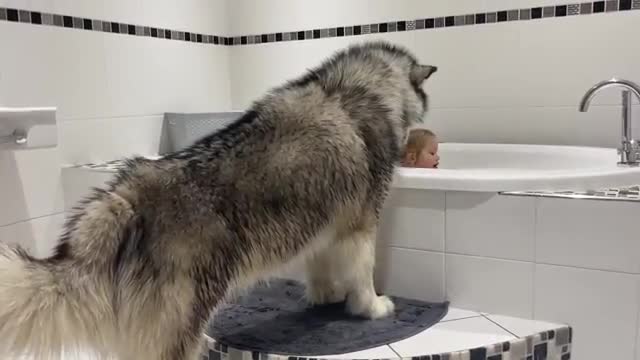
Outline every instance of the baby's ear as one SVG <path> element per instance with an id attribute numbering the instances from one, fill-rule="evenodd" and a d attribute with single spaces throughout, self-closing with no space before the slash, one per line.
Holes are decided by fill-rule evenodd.
<path id="1" fill-rule="evenodd" d="M 435 66 L 429 65 L 414 65 L 411 70 L 410 76 L 410 80 L 415 84 L 420 85 L 433 74 L 439 69 Z"/>

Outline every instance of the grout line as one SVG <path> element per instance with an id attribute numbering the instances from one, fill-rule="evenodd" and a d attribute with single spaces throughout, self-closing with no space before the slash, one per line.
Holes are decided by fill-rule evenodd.
<path id="1" fill-rule="evenodd" d="M 392 344 L 386 344 L 386 346 L 387 346 L 397 355 L 398 359 L 402 359 L 403 357 L 390 345 Z"/>
<path id="2" fill-rule="evenodd" d="M 497 260 L 501 261 L 525 264 L 539 265 L 552 266 L 570 269 L 574 269 L 594 271 L 606 273 L 622 274 L 627 275 L 640 275 L 640 273 L 636 273 L 627 271 L 592 268 L 582 266 L 568 265 L 557 264 L 544 262 L 539 262 L 519 260 L 510 259 L 488 256 L 475 255 L 453 252 L 444 252 L 406 247 L 394 245 L 386 246 L 388 247 L 403 250 L 416 251 L 433 254 L 441 254 L 445 255 L 445 260 L 447 255 L 462 256 L 477 259 Z"/>
<path id="3" fill-rule="evenodd" d="M 520 337 L 503 326 L 489 318 L 488 316 L 484 315 L 482 315 L 482 317 L 506 331 L 517 338 L 519 339 L 522 337 Z"/>
<path id="4" fill-rule="evenodd" d="M 444 320 L 439 322 L 438 324 L 441 323 L 446 323 L 458 321 L 462 320 L 478 318 L 484 316 L 480 313 L 478 313 L 478 315 L 469 316 L 465 317 L 448 320 Z"/>
<path id="5" fill-rule="evenodd" d="M 59 211 L 61 212 L 57 212 L 49 214 L 38 216 L 32 218 L 24 219 L 14 222 L 1 225 L 0 224 L 0 228 L 3 228 L 12 226 L 20 224 L 48 217 L 64 214 L 67 211 Z"/>
<path id="6" fill-rule="evenodd" d="M 443 253 L 445 254 L 443 257 L 443 268 L 442 270 L 443 276 L 442 278 L 444 299 L 446 300 L 450 298 L 448 297 L 447 274 L 447 258 L 446 254 L 447 250 L 447 213 L 448 215 L 447 206 L 447 190 L 444 193 L 444 216 L 443 243 L 444 241 L 443 248 Z"/>
<path id="7" fill-rule="evenodd" d="M 138 118 L 146 118 L 151 117 L 164 116 L 166 113 L 158 113 L 160 114 L 132 115 L 126 115 L 106 116 L 102 117 L 98 116 L 80 117 L 81 116 L 75 117 L 73 116 L 61 117 L 57 120 L 60 122 L 71 122 L 89 120 L 110 120 L 115 119 Z"/>
<path id="8" fill-rule="evenodd" d="M 534 214 L 533 219 L 534 217 L 533 232 L 533 260 L 535 264 L 537 260 L 537 251 L 538 229 L 538 213 L 539 199 L 534 197 Z M 536 292 L 537 266 L 533 266 L 532 283 L 532 292 L 531 315 L 535 320 L 535 314 Z"/>

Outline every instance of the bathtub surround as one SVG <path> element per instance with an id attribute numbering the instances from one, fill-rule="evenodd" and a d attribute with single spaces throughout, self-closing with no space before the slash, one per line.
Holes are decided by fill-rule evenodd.
<path id="1" fill-rule="evenodd" d="M 379 359 L 452 360 L 521 360 L 525 359 L 546 360 L 569 360 L 572 355 L 572 345 L 573 329 L 566 326 L 520 319 L 496 315 L 486 315 L 459 309 L 451 309 L 447 317 L 433 327 L 414 336 L 391 344 L 353 353 L 334 355 L 324 355 L 312 357 L 282 355 L 270 353 L 241 350 L 207 337 L 202 354 L 202 360 L 242 360 L 246 359 L 261 360 L 294 360 L 339 359 L 349 360 L 360 359 Z"/>
<path id="2" fill-rule="evenodd" d="M 525 21 L 581 15 L 589 15 L 619 11 L 640 10 L 640 0 L 609 0 L 579 3 L 561 4 L 550 6 L 540 6 L 518 9 L 509 8 L 496 11 L 465 14 L 453 14 L 431 18 L 391 21 L 379 23 L 350 25 L 327 28 L 297 30 L 293 31 L 245 35 L 216 35 L 180 30 L 175 30 L 149 25 L 128 24 L 104 19 L 92 19 L 73 16 L 11 8 L 0 8 L 0 20 L 38 25 L 53 26 L 134 36 L 139 36 L 207 44 L 232 46 L 307 40 L 326 38 L 355 36 L 382 33 L 437 29 L 461 26 L 479 25 L 515 21 Z"/>
<path id="3" fill-rule="evenodd" d="M 635 353 L 639 326 L 637 315 L 640 309 L 640 264 L 637 258 L 640 248 L 637 238 L 637 220 L 640 216 L 640 202 L 619 196 L 599 200 L 605 193 L 585 197 L 558 198 L 555 194 L 537 194 L 533 196 L 510 196 L 493 193 L 394 189 L 383 214 L 378 241 L 378 287 L 393 294 L 432 301 L 449 300 L 454 307 L 544 321 L 550 321 L 570 324 L 576 332 L 572 358 L 583 360 L 613 359 L 620 360 L 638 359 Z M 629 196 L 638 189 L 628 189 Z"/>

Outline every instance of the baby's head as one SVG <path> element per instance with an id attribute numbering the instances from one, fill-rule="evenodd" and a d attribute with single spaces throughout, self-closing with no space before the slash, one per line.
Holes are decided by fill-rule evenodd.
<path id="1" fill-rule="evenodd" d="M 408 140 L 403 154 L 402 165 L 406 167 L 431 168 L 437 168 L 439 163 L 438 146 L 438 140 L 435 134 L 429 130 L 425 129 L 414 129 L 409 132 Z"/>

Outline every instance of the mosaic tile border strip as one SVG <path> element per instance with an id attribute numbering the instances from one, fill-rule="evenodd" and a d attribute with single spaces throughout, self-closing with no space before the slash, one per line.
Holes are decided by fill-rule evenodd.
<path id="1" fill-rule="evenodd" d="M 442 354 L 431 354 L 409 358 L 413 360 L 525 360 L 529 359 L 544 360 L 570 360 L 573 332 L 571 327 L 562 327 L 557 329 L 543 332 L 526 337 L 515 339 L 511 341 L 457 352 Z M 287 356 L 261 353 L 235 349 L 219 343 L 205 335 L 206 343 L 202 352 L 201 360 L 322 360 L 322 357 L 312 358 Z M 383 360 L 381 359 L 344 359 L 348 360 Z"/>
<path id="2" fill-rule="evenodd" d="M 217 45 L 232 46 L 341 37 L 356 36 L 380 33 L 425 30 L 516 21 L 525 21 L 581 15 L 586 15 L 634 10 L 640 10 L 640 0 L 607 0 L 550 6 L 514 9 L 409 20 L 405 20 L 317 29 L 235 36 L 221 36 L 140 25 L 100 20 L 11 8 L 0 8 L 0 21 L 6 21 L 111 33 Z"/>
<path id="3" fill-rule="evenodd" d="M 169 40 L 173 40 L 218 45 L 231 45 L 232 41 L 229 37 L 184 31 L 165 28 L 147 26 L 72 16 L 19 9 L 7 8 L 0 7 L 0 21 L 4 21 L 37 25 L 59 27 L 79 30 L 103 32 L 123 35 L 149 37 Z"/>

